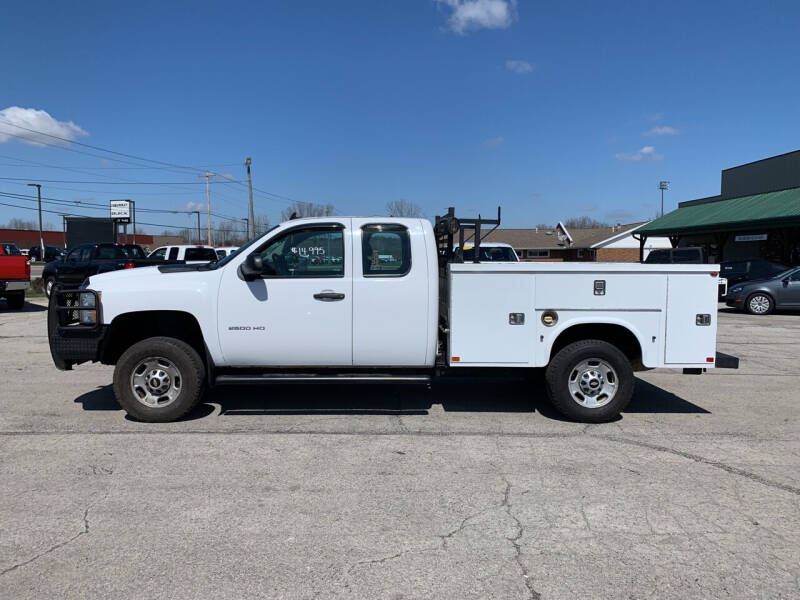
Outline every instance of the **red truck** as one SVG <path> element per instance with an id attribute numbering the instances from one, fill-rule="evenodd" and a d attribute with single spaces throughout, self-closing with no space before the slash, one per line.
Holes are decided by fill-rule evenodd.
<path id="1" fill-rule="evenodd" d="M 0 298 L 5 298 L 10 309 L 18 310 L 23 308 L 25 291 L 30 286 L 30 263 L 28 257 L 22 255 L 14 244 L 7 243 L 0 243 Z"/>

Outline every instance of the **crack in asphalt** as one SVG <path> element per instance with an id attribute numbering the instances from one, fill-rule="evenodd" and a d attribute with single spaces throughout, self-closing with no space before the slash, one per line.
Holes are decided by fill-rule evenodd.
<path id="1" fill-rule="evenodd" d="M 770 480 L 757 474 L 727 464 L 723 462 L 714 460 L 695 454 L 660 445 L 638 440 L 613 436 L 589 436 L 608 441 L 616 442 L 668 453 L 700 463 L 720 469 L 734 475 L 741 476 L 766 486 L 785 491 L 800 496 L 800 488 Z"/>
<path id="2" fill-rule="evenodd" d="M 534 588 L 527 568 L 522 560 L 522 550 L 519 542 L 524 533 L 524 527 L 519 519 L 511 510 L 512 506 L 509 501 L 512 485 L 505 475 L 501 473 L 501 476 L 506 486 L 504 492 L 503 500 L 500 506 L 505 509 L 506 514 L 514 521 L 517 529 L 517 534 L 513 537 L 505 537 L 512 545 L 515 551 L 515 560 L 522 574 L 524 583 L 532 600 L 540 600 L 541 596 L 539 592 Z"/>
<path id="3" fill-rule="evenodd" d="M 66 546 L 80 537 L 89 533 L 89 522 L 88 518 L 89 508 L 84 511 L 83 520 L 83 529 L 73 536 L 66 540 L 50 547 L 46 550 L 25 561 L 13 565 L 0 572 L 0 577 L 19 568 L 28 565 L 49 554 L 61 548 Z"/>

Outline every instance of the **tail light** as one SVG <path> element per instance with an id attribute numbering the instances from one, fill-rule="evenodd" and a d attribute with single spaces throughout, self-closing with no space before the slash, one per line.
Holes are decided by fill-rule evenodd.
<path id="1" fill-rule="evenodd" d="M 124 264 L 124 269 L 131 269 L 135 268 L 135 266 L 133 262 L 128 262 Z"/>

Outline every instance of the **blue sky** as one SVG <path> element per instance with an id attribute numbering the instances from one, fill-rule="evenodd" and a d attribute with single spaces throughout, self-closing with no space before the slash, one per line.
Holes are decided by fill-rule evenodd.
<path id="1" fill-rule="evenodd" d="M 418 203 L 430 217 L 454 203 L 461 212 L 490 212 L 502 204 L 505 227 L 534 225 L 580 215 L 625 222 L 653 217 L 659 204 L 658 180 L 672 181 L 667 204 L 718 193 L 720 169 L 800 148 L 800 52 L 797 45 L 800 5 L 796 2 L 515 2 L 502 0 L 302 1 L 258 3 L 158 2 L 11 3 L 4 8 L 0 48 L 5 58 L 0 84 L 0 110 L 15 107 L 47 111 L 52 123 L 37 113 L 36 127 L 92 145 L 167 162 L 213 169 L 242 180 L 244 158 L 251 155 L 256 188 L 293 199 L 334 204 L 340 214 L 382 214 L 387 201 L 403 198 Z M 141 168 L 2 135 L 26 133 L 0 121 L 0 177 L 85 181 L 200 182 L 195 172 Z M 139 207 L 178 209 L 204 202 L 203 185 L 123 185 L 44 183 L 44 196 L 105 204 L 110 198 L 133 197 Z M 212 186 L 213 209 L 227 215 L 246 217 L 246 189 L 233 183 Z M 285 201 L 257 192 L 255 209 L 276 221 Z M 0 192 L 30 194 L 23 181 L 0 180 Z M 0 224 L 12 217 L 32 218 L 34 213 L 0 205 Z M 148 220 L 183 225 L 192 221 L 183 215 L 148 215 Z M 23 161 L 76 169 L 84 172 L 37 166 Z M 29 204 L 3 196 L 0 202 Z"/>

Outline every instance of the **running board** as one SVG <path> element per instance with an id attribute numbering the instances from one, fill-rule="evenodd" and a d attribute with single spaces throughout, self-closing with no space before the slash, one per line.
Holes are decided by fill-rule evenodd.
<path id="1" fill-rule="evenodd" d="M 247 385 L 260 384 L 291 383 L 296 384 L 339 383 L 343 384 L 366 383 L 424 384 L 431 383 L 431 376 L 425 375 L 361 374 L 357 373 L 333 375 L 303 374 L 278 374 L 269 373 L 265 374 L 251 374 L 241 375 L 231 374 L 217 375 L 215 382 L 218 385 L 243 384 Z"/>

